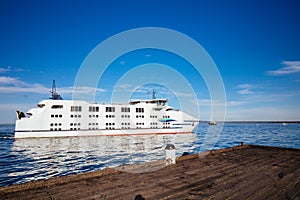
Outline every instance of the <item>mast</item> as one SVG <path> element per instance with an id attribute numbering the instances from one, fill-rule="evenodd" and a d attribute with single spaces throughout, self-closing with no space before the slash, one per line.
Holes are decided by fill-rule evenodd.
<path id="1" fill-rule="evenodd" d="M 155 90 L 153 88 L 152 95 L 152 99 L 156 99 L 155 93 L 156 94 Z"/>
<path id="2" fill-rule="evenodd" d="M 52 93 L 51 91 L 52 95 L 52 99 L 56 93 L 57 95 L 56 90 L 55 80 L 53 80 L 52 87 Z"/>
<path id="3" fill-rule="evenodd" d="M 50 98 L 50 99 L 55 100 L 62 100 L 62 97 L 56 92 L 56 88 L 55 81 L 54 79 L 52 85 L 52 90 L 49 92 L 52 94 Z"/>

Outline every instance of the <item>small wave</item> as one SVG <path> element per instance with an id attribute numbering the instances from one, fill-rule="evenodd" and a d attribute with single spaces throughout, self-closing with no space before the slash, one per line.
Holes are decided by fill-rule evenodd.
<path id="1" fill-rule="evenodd" d="M 14 140 L 14 126 L 0 126 L 0 186 L 4 186 L 19 183 L 23 183 L 31 180 L 44 179 L 55 176 L 62 176 L 97 170 L 106 167 L 114 167 L 129 164 L 135 164 L 143 162 L 159 160 L 164 159 L 164 148 L 167 143 L 173 143 L 176 148 L 176 155 L 180 155 L 184 152 L 195 153 L 199 153 L 205 145 L 205 139 L 210 138 L 207 134 L 209 126 L 205 123 L 197 126 L 193 135 L 166 135 L 135 137 L 126 137 L 126 141 L 121 137 L 93 137 L 76 139 L 68 138 L 56 138 L 36 139 Z M 263 145 L 294 148 L 300 148 L 300 138 L 299 136 L 300 124 L 281 126 L 274 124 L 261 124 L 257 127 L 256 124 L 225 123 L 224 128 L 222 133 L 212 148 L 217 149 L 238 145 L 242 142 L 249 144 Z"/>

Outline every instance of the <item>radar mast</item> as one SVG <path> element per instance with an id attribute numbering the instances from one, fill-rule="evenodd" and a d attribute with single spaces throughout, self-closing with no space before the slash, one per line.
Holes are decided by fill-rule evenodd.
<path id="1" fill-rule="evenodd" d="M 56 92 L 56 89 L 55 80 L 53 80 L 52 87 L 52 91 L 49 92 L 52 94 L 50 98 L 50 99 L 55 100 L 63 100 L 61 96 Z"/>
<path id="2" fill-rule="evenodd" d="M 153 88 L 152 95 L 152 99 L 156 99 L 156 92 Z"/>

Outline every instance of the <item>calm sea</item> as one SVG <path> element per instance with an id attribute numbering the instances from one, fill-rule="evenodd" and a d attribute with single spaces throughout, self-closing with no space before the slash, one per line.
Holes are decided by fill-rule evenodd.
<path id="1" fill-rule="evenodd" d="M 251 144 L 295 148 L 300 148 L 300 124 L 293 123 L 285 125 L 278 123 L 225 123 L 222 130 L 221 134 L 216 134 L 223 125 L 212 126 L 208 126 L 207 123 L 200 123 L 196 128 L 193 134 L 173 135 L 132 136 L 109 136 L 87 137 L 53 138 L 27 139 L 14 139 L 14 125 L 0 125 L 0 186 L 4 186 L 18 183 L 22 183 L 34 180 L 43 179 L 55 176 L 59 176 L 92 171 L 108 167 L 113 167 L 128 164 L 159 160 L 164 159 L 164 149 L 167 143 L 171 143 L 175 144 L 177 157 L 181 155 L 185 152 L 194 153 L 215 149 L 230 147 L 238 145 L 242 142 L 246 144 Z"/>

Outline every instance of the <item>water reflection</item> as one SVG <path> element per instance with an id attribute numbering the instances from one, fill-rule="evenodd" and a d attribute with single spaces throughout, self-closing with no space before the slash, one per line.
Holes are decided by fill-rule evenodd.
<path id="1" fill-rule="evenodd" d="M 14 141 L 11 151 L 16 158 L 10 167 L 16 170 L 10 170 L 8 177 L 12 179 L 16 178 L 20 178 L 21 182 L 46 178 L 53 176 L 58 176 L 91 171 L 108 167 L 114 167 L 127 164 L 134 164 L 151 161 L 164 160 L 164 149 L 167 143 L 173 143 L 176 147 L 176 153 L 178 157 L 184 152 L 190 152 L 193 147 L 195 139 L 194 134 L 180 134 L 176 135 L 159 135 L 137 136 L 115 136 L 81 137 L 57 138 L 44 138 L 18 139 Z"/>

